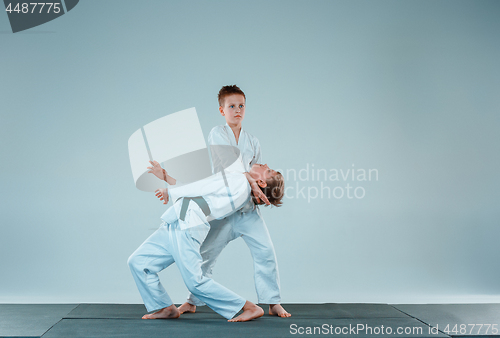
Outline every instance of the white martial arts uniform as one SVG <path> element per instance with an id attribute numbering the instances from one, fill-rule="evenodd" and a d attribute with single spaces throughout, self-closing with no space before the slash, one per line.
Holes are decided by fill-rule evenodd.
<path id="1" fill-rule="evenodd" d="M 210 222 L 210 230 L 201 248 L 201 253 L 203 260 L 202 270 L 206 276 L 211 277 L 213 267 L 220 253 L 229 242 L 239 237 L 243 238 L 250 250 L 254 264 L 254 279 L 259 304 L 277 304 L 281 303 L 279 276 L 276 256 L 273 244 L 266 225 L 257 206 L 251 200 L 242 209 L 221 220 L 214 220 Z M 209 145 L 230 145 L 239 149 L 246 169 L 248 172 L 254 163 L 262 163 L 259 140 L 242 129 L 241 128 L 238 144 L 230 127 L 226 124 L 225 126 L 218 126 L 213 128 L 209 135 L 208 140 Z M 191 304 L 199 306 L 206 305 L 191 292 L 187 301 Z M 220 169 L 216 159 L 212 155 L 212 169 L 215 173 Z"/>
<path id="2" fill-rule="evenodd" d="M 157 231 L 150 236 L 129 258 L 128 263 L 145 305 L 148 311 L 152 311 L 164 308 L 173 304 L 159 280 L 158 273 L 175 262 L 188 289 L 216 312 L 229 319 L 242 309 L 246 300 L 214 281 L 209 277 L 203 275 L 201 267 L 202 263 L 200 248 L 209 230 L 208 220 L 226 217 L 247 204 L 250 199 L 251 190 L 247 179 L 243 173 L 245 170 L 240 159 L 223 171 L 202 180 L 176 188 L 172 186 L 169 192 L 170 198 L 174 203 L 161 217 L 164 222 Z"/>

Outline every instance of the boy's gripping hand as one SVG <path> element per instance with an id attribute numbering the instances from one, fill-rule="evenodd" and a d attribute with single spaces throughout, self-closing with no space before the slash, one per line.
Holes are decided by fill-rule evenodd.
<path id="1" fill-rule="evenodd" d="M 162 180 L 165 180 L 165 178 L 163 170 L 161 167 L 161 165 L 156 161 L 148 161 L 150 162 L 152 166 L 151 167 L 147 167 L 147 169 L 151 169 L 147 172 L 150 173 L 152 173 L 157 177 Z"/>
<path id="2" fill-rule="evenodd" d="M 271 204 L 266 196 L 262 191 L 256 182 L 255 184 L 251 184 L 251 186 L 252 192 L 256 199 L 258 204 L 259 203 L 261 199 L 266 205 L 270 205 Z"/>
<path id="3" fill-rule="evenodd" d="M 168 190 L 167 188 L 163 188 L 155 191 L 155 195 L 161 200 L 163 201 L 163 204 L 167 204 L 169 200 Z"/>
<path id="4" fill-rule="evenodd" d="M 270 205 L 270 203 L 267 198 L 265 194 L 262 191 L 256 181 L 249 173 L 245 173 L 245 175 L 250 185 L 252 190 L 252 194 L 253 194 L 257 201 L 259 204 L 261 199 L 266 205 Z"/>

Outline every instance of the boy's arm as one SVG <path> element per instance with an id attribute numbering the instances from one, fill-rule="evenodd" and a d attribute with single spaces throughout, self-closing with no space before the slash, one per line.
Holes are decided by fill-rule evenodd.
<path id="1" fill-rule="evenodd" d="M 212 194 L 205 195 L 204 197 L 210 206 L 211 212 L 210 216 L 214 218 L 219 219 L 226 217 L 238 210 L 240 210 L 243 206 L 247 204 L 251 197 L 251 188 L 245 175 L 241 172 L 228 172 L 226 175 L 226 180 L 221 182 L 220 189 Z"/>
<path id="2" fill-rule="evenodd" d="M 157 161 L 148 161 L 150 162 L 152 166 L 146 168 L 151 170 L 147 172 L 153 174 L 160 179 L 166 182 L 170 185 L 176 185 L 177 181 L 166 172 Z M 168 189 L 167 188 L 163 188 L 161 189 L 157 189 L 155 192 L 156 197 L 163 201 L 163 204 L 167 204 L 169 201 Z"/>
<path id="3" fill-rule="evenodd" d="M 253 194 L 257 200 L 257 203 L 259 203 L 261 199 L 266 205 L 270 205 L 270 203 L 268 199 L 261 189 L 260 188 L 255 180 L 249 173 L 246 172 L 244 173 L 250 185 Z"/>
<path id="4" fill-rule="evenodd" d="M 215 196 L 219 197 L 224 196 L 237 200 L 246 199 L 250 193 L 249 181 L 246 174 L 241 172 L 226 172 L 224 177 L 221 172 L 204 179 L 178 187 L 171 187 L 169 191 L 170 196 L 173 202 L 182 197 L 194 197 L 201 196 L 211 198 Z"/>
<path id="5" fill-rule="evenodd" d="M 247 173 L 245 173 L 250 184 L 252 191 L 252 192 L 256 199 L 258 204 L 259 203 L 261 199 L 266 205 L 270 205 L 270 203 L 268 199 L 264 193 L 262 191 L 254 179 Z M 254 137 L 253 137 L 252 141 L 254 148 L 254 156 L 250 164 L 250 167 L 257 163 L 263 163 L 262 160 L 260 143 L 258 139 Z"/>
<path id="6" fill-rule="evenodd" d="M 208 144 L 211 145 L 231 145 L 230 142 L 229 138 L 223 127 L 218 126 L 213 128 L 209 134 L 208 139 Z"/>
<path id="7" fill-rule="evenodd" d="M 228 172 L 225 181 L 221 175 L 213 175 L 212 177 L 177 188 L 171 188 L 171 196 L 173 204 L 161 217 L 166 223 L 172 223 L 179 219 L 181 229 L 193 227 L 199 224 L 207 222 L 206 214 L 197 202 L 188 204 L 191 208 L 184 214 L 185 218 L 182 222 L 183 208 L 185 200 L 176 201 L 182 197 L 202 197 L 209 206 L 208 220 L 213 219 L 221 219 L 231 214 L 240 209 L 249 201 L 251 192 L 250 186 L 245 176 L 242 173 Z M 197 218 L 191 218 L 196 213 Z"/>
<path id="8" fill-rule="evenodd" d="M 152 167 L 148 167 L 146 168 L 151 170 L 147 173 L 152 173 L 157 177 L 162 180 L 166 182 L 170 185 L 174 185 L 176 184 L 176 180 L 172 177 L 168 175 L 168 174 L 161 166 L 157 161 L 148 161 L 151 163 Z"/>
<path id="9" fill-rule="evenodd" d="M 208 138 L 208 142 L 210 158 L 211 169 L 214 174 L 221 171 L 223 168 L 221 161 L 219 161 L 219 156 L 218 151 L 221 151 L 222 149 L 215 147 L 211 147 L 219 145 L 224 146 L 231 146 L 230 141 L 224 127 L 218 126 L 213 128 L 209 134 Z"/>
<path id="10" fill-rule="evenodd" d="M 163 201 L 163 204 L 167 204 L 169 200 L 168 190 L 167 188 L 163 188 L 161 189 L 157 189 L 155 192 L 156 197 Z"/>
<path id="11" fill-rule="evenodd" d="M 184 185 L 179 187 L 175 186 L 171 187 L 169 191 L 169 195 L 173 200 L 173 202 L 182 197 L 192 197 L 201 196 L 204 194 L 208 194 L 220 188 L 217 186 L 219 185 L 225 188 L 223 179 L 221 174 L 213 175 L 207 178 Z"/>
<path id="12" fill-rule="evenodd" d="M 258 139 L 255 138 L 254 141 L 255 154 L 254 159 L 251 163 L 251 167 L 254 164 L 259 163 L 263 163 L 262 160 L 260 143 Z"/>

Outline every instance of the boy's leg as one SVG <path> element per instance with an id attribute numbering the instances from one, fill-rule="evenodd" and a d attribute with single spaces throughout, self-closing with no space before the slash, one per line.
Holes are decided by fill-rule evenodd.
<path id="1" fill-rule="evenodd" d="M 170 298 L 159 280 L 158 273 L 170 265 L 174 262 L 174 258 L 168 249 L 169 241 L 170 241 L 166 223 L 160 226 L 160 228 L 151 235 L 128 259 L 128 264 L 145 305 L 148 312 L 169 307 L 173 304 Z"/>
<path id="2" fill-rule="evenodd" d="M 229 241 L 233 240 L 234 236 L 232 230 L 229 220 L 227 218 L 220 220 L 214 220 L 210 222 L 210 230 L 200 249 L 201 256 L 203 261 L 201 267 L 204 276 L 211 278 L 212 276 L 212 270 L 218 257 Z M 196 307 L 205 305 L 207 305 L 191 293 L 187 297 L 187 302 L 179 307 L 180 312 L 194 312 Z"/>
<path id="3" fill-rule="evenodd" d="M 258 297 L 259 303 L 268 304 L 277 304 L 281 302 L 280 291 L 280 286 L 277 262 L 274 247 L 265 222 L 262 217 L 259 208 L 253 210 L 245 213 L 239 213 L 238 218 L 234 220 L 233 230 L 235 234 L 242 236 L 250 250 L 254 264 L 254 272 L 255 286 Z"/>
<path id="4" fill-rule="evenodd" d="M 209 278 L 203 275 L 201 267 L 202 263 L 202 258 L 200 252 L 200 244 L 191 233 L 197 231 L 203 231 L 203 226 L 208 232 L 208 225 L 201 225 L 189 229 L 188 231 L 178 231 L 172 232 L 172 237 L 175 237 L 172 253 L 178 268 L 188 289 L 192 293 L 201 301 L 205 303 L 215 311 L 226 318 L 230 319 L 243 308 L 247 315 L 244 320 L 248 320 L 259 317 L 264 313 L 256 305 L 251 303 Z"/>
<path id="5" fill-rule="evenodd" d="M 250 250 L 254 264 L 254 274 L 255 286 L 258 298 L 260 304 L 270 304 L 269 314 L 288 318 L 290 314 L 284 310 L 280 303 L 281 301 L 279 275 L 277 261 L 273 244 L 269 232 L 258 207 L 253 210 L 243 213 L 236 213 L 237 217 L 233 221 L 233 230 L 234 234 L 243 238 Z"/>

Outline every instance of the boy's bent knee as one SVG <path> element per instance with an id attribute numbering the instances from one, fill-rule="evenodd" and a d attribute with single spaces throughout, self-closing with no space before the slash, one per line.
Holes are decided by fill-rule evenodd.
<path id="1" fill-rule="evenodd" d="M 255 263 L 260 264 L 271 265 L 276 264 L 276 257 L 275 252 L 273 247 L 267 247 L 259 251 L 258 255 L 254 255 L 254 259 Z"/>
<path id="2" fill-rule="evenodd" d="M 127 263 L 128 265 L 131 270 L 138 270 L 138 264 L 139 266 L 138 257 L 135 255 L 133 254 L 128 258 Z"/>
<path id="3" fill-rule="evenodd" d="M 193 278 L 186 279 L 185 282 L 186 286 L 190 292 L 196 296 L 198 294 L 199 294 L 202 287 L 205 284 L 206 280 L 206 279 L 197 278 L 193 277 Z"/>

